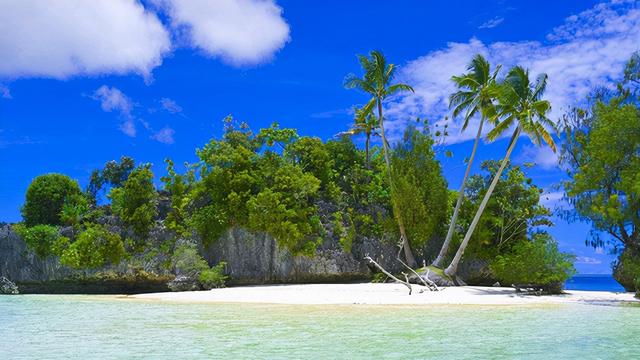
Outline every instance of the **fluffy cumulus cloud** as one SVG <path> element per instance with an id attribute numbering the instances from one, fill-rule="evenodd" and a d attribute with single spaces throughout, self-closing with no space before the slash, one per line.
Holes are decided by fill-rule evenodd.
<path id="1" fill-rule="evenodd" d="M 531 145 L 524 145 L 517 159 L 520 162 L 530 162 L 535 164 L 543 169 L 549 170 L 554 169 L 559 169 L 558 154 L 554 152 L 548 147 L 538 147 Z"/>
<path id="2" fill-rule="evenodd" d="M 289 27 L 282 15 L 282 9 L 272 0 L 155 0 L 157 4 L 167 12 L 175 28 L 185 28 L 189 44 L 200 49 L 210 56 L 219 57 L 232 65 L 253 65 L 268 60 L 289 41 Z"/>
<path id="3" fill-rule="evenodd" d="M 551 117 L 555 120 L 571 105 L 583 100 L 594 86 L 611 86 L 621 74 L 625 63 L 633 52 L 640 48 L 640 10 L 633 0 L 613 0 L 567 18 L 564 23 L 550 32 L 545 41 L 500 42 L 486 43 L 474 38 L 465 43 L 451 43 L 445 48 L 428 54 L 408 63 L 399 74 L 399 79 L 414 85 L 415 94 L 400 97 L 389 108 L 390 117 L 396 121 L 389 128 L 402 129 L 405 120 L 419 115 L 441 123 L 448 112 L 448 97 L 455 89 L 450 79 L 451 75 L 463 73 L 468 62 L 476 53 L 484 54 L 493 64 L 501 64 L 505 67 L 521 64 L 529 68 L 533 76 L 545 71 L 550 77 L 546 95 L 553 105 Z M 460 118 L 449 122 L 450 133 L 449 142 L 454 143 L 465 141 L 473 138 L 477 121 L 473 122 L 464 134 L 460 132 L 461 126 Z"/>
<path id="4" fill-rule="evenodd" d="M 46 77 L 63 79 L 73 75 L 111 73 L 120 74 L 134 72 L 147 77 L 153 68 L 161 63 L 163 55 L 171 49 L 170 35 L 156 15 L 148 11 L 136 0 L 95 0 L 91 1 L 59 0 L 48 2 L 37 0 L 7 0 L 0 2 L 0 77 L 12 78 L 27 77 Z"/>
<path id="5" fill-rule="evenodd" d="M 221 58 L 234 65 L 254 65 L 269 59 L 289 41 L 289 27 L 282 15 L 282 9 L 272 0 L 148 0 L 96 0 L 88 1 L 66 0 L 47 1 L 35 0 L 2 0 L 0 4 L 0 79 L 13 79 L 31 77 L 39 77 L 63 79 L 79 75 L 120 74 L 137 73 L 150 80 L 152 70 L 161 64 L 163 57 L 179 46 L 188 46 L 200 49 L 208 55 Z M 170 24 L 163 24 L 160 14 L 163 10 L 168 14 Z M 188 34 L 186 43 L 181 42 L 182 34 Z"/>

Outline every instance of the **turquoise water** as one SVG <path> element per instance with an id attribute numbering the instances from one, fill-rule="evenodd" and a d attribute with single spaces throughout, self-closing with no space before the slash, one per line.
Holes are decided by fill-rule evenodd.
<path id="1" fill-rule="evenodd" d="M 535 358 L 628 359 L 637 357 L 640 352 L 640 308 L 627 306 L 565 305 L 541 306 L 422 306 L 308 306 L 172 303 L 115 299 L 106 297 L 83 296 L 22 295 L 0 297 L 0 359 L 58 359 L 67 358 L 90 359 L 144 359 L 211 358 L 252 359 L 257 358 L 288 359 L 311 358 L 315 359 L 430 358 L 444 359 L 511 358 Z"/>
<path id="2" fill-rule="evenodd" d="M 565 288 L 568 290 L 576 290 L 599 291 L 625 292 L 625 289 L 614 279 L 612 275 L 601 275 L 597 274 L 591 275 L 584 274 L 586 275 L 577 275 L 568 280 L 565 284 Z"/>

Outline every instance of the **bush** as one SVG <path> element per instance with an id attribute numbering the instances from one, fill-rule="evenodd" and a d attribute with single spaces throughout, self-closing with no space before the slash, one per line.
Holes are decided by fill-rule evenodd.
<path id="1" fill-rule="evenodd" d="M 636 255 L 632 250 L 626 249 L 620 256 L 614 266 L 614 278 L 624 287 L 626 291 L 633 291 L 637 289 L 636 282 L 640 276 L 640 256 Z"/>
<path id="2" fill-rule="evenodd" d="M 58 229 L 56 226 L 46 225 L 42 225 L 42 224 L 29 227 L 24 224 L 17 224 L 13 226 L 14 231 L 22 238 L 30 249 L 34 251 L 37 256 L 41 258 L 45 258 L 50 255 L 58 255 L 60 254 L 57 250 L 59 241 L 68 241 L 69 239 L 64 237 L 60 237 L 58 233 Z"/>
<path id="3" fill-rule="evenodd" d="M 175 274 L 179 276 L 183 275 L 186 276 L 197 277 L 202 272 L 209 269 L 208 263 L 205 261 L 199 253 L 195 244 L 188 243 L 179 245 L 176 249 L 173 256 L 173 265 Z"/>
<path id="4" fill-rule="evenodd" d="M 636 293 L 635 297 L 638 298 L 640 298 L 640 278 L 639 276 L 636 280 Z"/>
<path id="5" fill-rule="evenodd" d="M 41 224 L 50 225 L 63 225 L 60 216 L 66 198 L 82 194 L 78 183 L 67 176 L 53 173 L 39 176 L 34 179 L 27 189 L 25 203 L 21 210 L 24 221 L 27 226 L 32 226 Z"/>
<path id="6" fill-rule="evenodd" d="M 227 263 L 223 261 L 211 268 L 206 270 L 202 271 L 198 277 L 199 281 L 204 289 L 209 290 L 215 288 L 221 288 L 225 286 L 225 283 L 229 276 L 224 275 L 224 269 Z"/>
<path id="7" fill-rule="evenodd" d="M 97 268 L 102 267 L 108 264 L 118 264 L 125 255 L 124 245 L 120 235 L 111 232 L 101 225 L 90 225 L 86 230 L 79 234 L 76 241 L 70 244 L 67 248 L 63 250 L 60 261 L 64 265 L 79 269 L 88 268 Z"/>
<path id="8" fill-rule="evenodd" d="M 532 284 L 545 286 L 549 289 L 555 287 L 558 292 L 561 288 L 557 286 L 563 283 L 575 273 L 573 262 L 573 256 L 559 251 L 556 242 L 546 233 L 538 233 L 533 235 L 532 240 L 521 241 L 513 246 L 512 252 L 504 255 L 498 255 L 492 265 L 492 268 L 500 282 L 504 284 Z"/>

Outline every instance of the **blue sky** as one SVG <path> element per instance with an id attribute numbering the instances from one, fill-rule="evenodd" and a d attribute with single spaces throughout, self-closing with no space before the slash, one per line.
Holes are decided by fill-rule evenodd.
<path id="1" fill-rule="evenodd" d="M 461 73 L 473 54 L 482 53 L 494 63 L 524 64 L 535 74 L 544 71 L 550 75 L 548 97 L 554 107 L 553 116 L 557 118 L 567 106 L 583 100 L 590 88 L 597 85 L 610 86 L 620 75 L 624 62 L 640 43 L 640 11 L 633 1 L 598 2 L 589 0 L 544 2 L 510 1 L 389 2 L 368 0 L 350 1 L 241 0 L 201 1 L 167 0 L 101 0 L 81 5 L 71 0 L 58 0 L 45 7 L 37 0 L 0 3 L 0 221 L 20 221 L 19 208 L 30 180 L 41 173 L 61 172 L 78 179 L 84 187 L 91 170 L 125 154 L 141 162 L 152 162 L 157 176 L 164 173 L 163 159 L 169 157 L 178 163 L 195 160 L 195 148 L 221 133 L 223 119 L 228 113 L 258 129 L 276 120 L 283 126 L 298 128 L 301 134 L 328 138 L 346 129 L 351 122 L 350 108 L 367 100 L 362 94 L 342 88 L 345 74 L 359 71 L 355 55 L 379 48 L 400 68 L 398 78 L 415 86 L 416 94 L 397 97 L 387 107 L 391 135 L 397 137 L 410 119 L 420 116 L 439 124 L 447 114 L 446 98 L 452 90 L 449 76 Z M 567 224 L 558 219 L 552 231 L 563 249 L 578 255 L 577 267 L 581 273 L 606 273 L 613 258 L 603 249 L 594 250 L 583 245 L 589 231 L 589 224 Z M 514 154 L 514 160 L 536 162 L 536 166 L 526 171 L 546 192 L 542 200 L 553 208 L 565 206 L 554 186 L 563 178 L 551 151 L 537 149 L 523 136 Z M 441 159 L 451 188 L 458 188 L 474 127 L 461 134 L 458 119 L 453 119 L 446 148 L 455 153 L 453 158 Z M 501 157 L 506 145 L 504 139 L 482 146 L 479 160 Z"/>

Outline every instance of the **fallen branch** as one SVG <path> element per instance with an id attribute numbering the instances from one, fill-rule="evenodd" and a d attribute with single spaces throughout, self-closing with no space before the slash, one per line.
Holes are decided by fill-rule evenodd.
<path id="1" fill-rule="evenodd" d="M 401 237 L 400 246 L 400 250 L 397 254 L 396 260 L 400 262 L 401 264 L 415 275 L 416 275 L 418 279 L 422 282 L 422 284 L 426 287 L 431 291 L 439 291 L 438 287 L 434 282 L 429 279 L 428 278 L 429 270 L 427 267 L 427 274 L 426 279 L 421 276 L 412 268 L 402 261 L 400 255 L 401 255 L 402 245 L 403 242 Z M 407 281 L 408 283 L 408 278 Z"/>
<path id="2" fill-rule="evenodd" d="M 409 295 L 413 294 L 412 293 L 412 288 L 411 284 L 407 281 L 403 281 L 399 279 L 390 273 L 386 270 L 369 256 L 367 254 L 364 259 L 366 260 L 377 268 L 383 273 L 387 276 L 392 279 L 396 282 L 404 284 L 409 290 Z M 406 273 L 405 276 L 406 278 Z"/>

